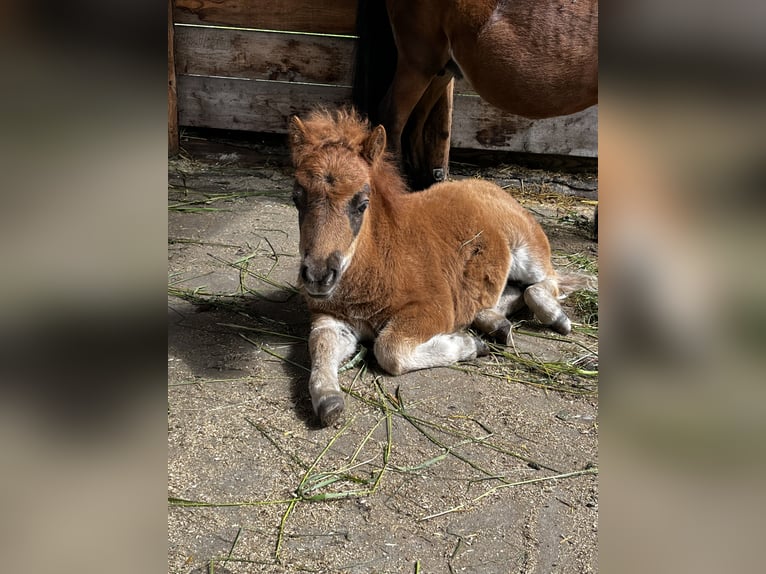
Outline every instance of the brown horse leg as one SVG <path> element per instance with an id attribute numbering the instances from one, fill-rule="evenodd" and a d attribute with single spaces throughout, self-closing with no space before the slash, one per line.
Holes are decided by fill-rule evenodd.
<path id="1" fill-rule="evenodd" d="M 433 76 L 423 72 L 420 68 L 411 65 L 400 55 L 392 83 L 382 101 L 380 107 L 382 120 L 388 135 L 387 139 L 390 151 L 401 159 L 402 133 L 413 110 L 428 87 Z"/>
<path id="2" fill-rule="evenodd" d="M 406 156 L 404 163 L 410 168 L 413 185 L 416 189 L 424 189 L 436 182 L 446 180 L 448 176 L 448 168 L 452 115 L 454 81 L 449 73 L 434 77 L 412 113 L 405 132 L 409 145 L 409 150 L 402 150 Z"/>
<path id="3" fill-rule="evenodd" d="M 309 380 L 309 389 L 315 414 L 319 416 L 323 426 L 333 425 L 339 418 L 344 408 L 344 402 L 343 395 L 338 382 L 338 369 L 344 359 L 351 355 L 356 348 L 359 338 L 348 325 L 332 317 L 325 315 L 315 315 L 312 319 L 312 325 L 309 340 L 309 347 L 311 358 L 311 372 Z"/>
<path id="4" fill-rule="evenodd" d="M 418 308 L 409 313 L 402 314 L 392 319 L 379 335 L 374 344 L 374 354 L 380 366 L 390 374 L 397 375 L 416 370 L 434 367 L 451 365 L 459 361 L 471 359 L 488 354 L 489 350 L 483 341 L 465 332 L 443 333 L 432 336 L 424 335 L 420 326 L 429 318 L 428 309 Z M 438 327 L 434 326 L 438 332 Z"/>
<path id="5" fill-rule="evenodd" d="M 474 319 L 473 326 L 480 331 L 488 335 L 503 345 L 508 345 L 510 341 L 511 322 L 506 318 L 524 306 L 523 292 L 520 288 L 511 284 L 507 284 L 495 308 L 480 310 Z"/>
<path id="6" fill-rule="evenodd" d="M 524 293 L 524 300 L 535 316 L 542 324 L 551 328 L 558 333 L 565 335 L 571 331 L 571 322 L 562 309 L 558 301 L 559 290 L 557 280 L 549 278 L 529 286 Z"/>

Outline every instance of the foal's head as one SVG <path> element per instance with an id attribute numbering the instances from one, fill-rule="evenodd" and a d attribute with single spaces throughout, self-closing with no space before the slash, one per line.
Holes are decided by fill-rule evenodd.
<path id="1" fill-rule="evenodd" d="M 325 112 L 314 112 L 304 122 L 294 115 L 291 120 L 289 131 L 295 174 L 295 184 L 293 199 L 299 213 L 301 266 L 300 275 L 306 295 L 318 299 L 330 297 L 350 263 L 356 247 L 356 240 L 365 223 L 370 200 L 372 169 L 385 153 L 386 137 L 384 128 L 380 125 L 373 130 L 353 112 L 339 111 L 332 114 Z"/>

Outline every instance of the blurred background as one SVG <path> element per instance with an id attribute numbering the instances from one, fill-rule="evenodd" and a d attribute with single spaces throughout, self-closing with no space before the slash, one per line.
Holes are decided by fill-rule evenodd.
<path id="1" fill-rule="evenodd" d="M 165 346 L 167 129 L 165 70 L 167 6 L 162 3 L 77 1 L 62 3 L 32 1 L 0 3 L 0 125 L 0 260 L 0 450 L 3 470 L 0 479 L 0 550 L 9 572 L 115 572 L 162 571 L 166 562 L 166 369 Z"/>
<path id="2" fill-rule="evenodd" d="M 766 189 L 766 105 L 766 35 L 766 4 L 739 0 L 731 3 L 651 0 L 639 3 L 617 2 L 601 7 L 599 144 L 601 288 L 602 323 L 601 460 L 600 562 L 605 572 L 700 572 L 747 571 L 759 563 L 758 523 L 764 511 L 762 437 L 766 436 L 764 354 L 766 302 L 764 262 Z"/>
<path id="3" fill-rule="evenodd" d="M 0 525 L 0 548 L 10 571 L 53 572 L 76 564 L 80 572 L 133 572 L 166 563 L 165 331 L 167 102 L 165 85 L 166 7 L 162 3 L 90 1 L 59 4 L 40 2 L 6 3 L 0 7 L 0 62 L 2 93 L 0 144 L 0 255 L 4 267 L 0 284 L 0 450 L 3 454 Z M 706 2 L 649 0 L 641 3 L 620 1 L 602 6 L 599 123 L 601 318 L 602 336 L 600 562 L 604 572 L 745 571 L 759 564 L 766 432 L 764 245 L 766 241 L 766 97 L 766 3 L 752 1 Z"/>

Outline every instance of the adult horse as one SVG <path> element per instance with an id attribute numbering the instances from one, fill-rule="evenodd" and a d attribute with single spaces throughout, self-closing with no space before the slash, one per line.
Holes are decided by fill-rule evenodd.
<path id="1" fill-rule="evenodd" d="M 557 274 L 551 263 L 548 239 L 534 217 L 498 186 L 478 179 L 440 183 L 417 195 L 406 193 L 406 186 L 386 151 L 386 134 L 382 125 L 373 129 L 353 111 L 332 112 L 316 111 L 303 121 L 293 116 L 289 131 L 295 174 L 294 202 L 299 212 L 300 285 L 310 311 L 312 327 L 309 342 L 311 365 L 309 388 L 315 412 L 326 426 L 335 422 L 345 406 L 338 382 L 338 365 L 355 350 L 359 341 L 374 341 L 374 354 L 380 366 L 394 376 L 416 369 L 447 365 L 487 353 L 486 344 L 461 329 L 471 325 L 507 344 L 511 326 L 506 316 L 526 304 L 541 323 L 565 335 L 572 325 L 558 302 L 566 293 L 585 285 L 583 276 Z"/>
<path id="2" fill-rule="evenodd" d="M 502 110 L 532 119 L 571 114 L 597 103 L 598 65 L 598 0 L 386 0 L 386 6 L 398 55 L 393 80 L 381 103 L 380 116 L 389 136 L 389 148 L 397 155 L 404 153 L 403 162 L 419 188 L 446 177 L 450 136 L 453 75 L 464 76 L 483 99 Z M 436 123 L 428 130 L 427 141 L 422 140 L 426 122 Z M 403 141 L 402 136 L 408 121 L 410 137 Z"/>

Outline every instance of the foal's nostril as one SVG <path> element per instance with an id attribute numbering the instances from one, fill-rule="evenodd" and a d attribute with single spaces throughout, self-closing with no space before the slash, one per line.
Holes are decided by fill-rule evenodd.
<path id="1" fill-rule="evenodd" d="M 337 271 L 334 269 L 330 269 L 325 276 L 322 281 L 322 284 L 326 286 L 332 285 L 335 281 L 337 276 Z"/>
<path id="2" fill-rule="evenodd" d="M 311 280 L 309 276 L 308 267 L 307 265 L 303 264 L 300 269 L 300 275 L 301 279 L 305 282 L 311 282 Z"/>
<path id="3" fill-rule="evenodd" d="M 331 286 L 336 282 L 339 275 L 339 270 L 334 267 L 327 269 L 316 268 L 316 267 L 303 264 L 300 269 L 300 276 L 304 283 L 311 284 L 319 284 L 326 287 Z"/>

